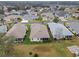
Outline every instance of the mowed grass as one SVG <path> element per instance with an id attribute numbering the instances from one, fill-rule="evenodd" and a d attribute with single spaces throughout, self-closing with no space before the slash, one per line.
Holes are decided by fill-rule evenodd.
<path id="1" fill-rule="evenodd" d="M 25 44 L 27 45 L 23 44 L 17 45 L 13 48 L 15 48 L 14 54 L 15 52 L 16 56 L 23 56 L 30 57 L 34 55 L 36 53 L 41 57 L 70 57 L 74 55 L 72 54 L 71 54 L 69 50 L 66 48 L 69 46 L 75 45 L 79 46 L 79 39 L 75 38 L 71 39 L 73 40 L 66 40 L 54 41 L 50 43 L 38 44 L 28 44 L 30 45 Z M 29 52 L 32 52 L 32 55 L 29 55 Z"/>

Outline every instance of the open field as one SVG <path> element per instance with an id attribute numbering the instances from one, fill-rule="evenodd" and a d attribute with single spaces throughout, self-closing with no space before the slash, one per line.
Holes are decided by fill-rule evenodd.
<path id="1" fill-rule="evenodd" d="M 66 40 L 54 41 L 50 43 L 38 44 L 28 44 L 30 45 L 25 44 L 21 44 L 17 45 L 13 48 L 15 48 L 14 54 L 15 52 L 16 56 L 28 56 L 26 57 L 32 56 L 36 53 L 39 55 L 37 56 L 45 57 L 43 56 L 49 57 L 47 56 L 54 57 L 70 57 L 74 55 L 72 54 L 71 54 L 69 50 L 67 48 L 68 46 L 77 45 L 79 46 L 79 40 L 75 38 L 71 39 L 73 40 Z M 29 52 L 32 52 L 32 55 L 29 55 Z"/>

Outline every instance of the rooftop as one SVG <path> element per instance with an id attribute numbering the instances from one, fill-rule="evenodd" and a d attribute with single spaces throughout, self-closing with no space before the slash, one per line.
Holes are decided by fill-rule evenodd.
<path id="1" fill-rule="evenodd" d="M 61 38 L 65 36 L 69 36 L 73 35 L 64 25 L 57 23 L 55 23 L 51 22 L 53 23 L 48 23 L 48 25 L 50 29 L 50 30 L 52 33 L 53 37 L 55 37 L 55 35 L 59 35 L 57 36 L 61 35 Z"/>
<path id="2" fill-rule="evenodd" d="M 19 23 L 17 24 L 16 24 L 7 32 L 6 36 L 14 36 L 16 38 L 24 38 L 26 31 L 26 26 L 24 24 Z"/>
<path id="3" fill-rule="evenodd" d="M 35 24 L 31 24 L 31 31 L 30 38 L 49 38 L 48 30 L 47 29 L 45 25 L 37 23 L 33 23 Z"/>
<path id="4" fill-rule="evenodd" d="M 79 33 L 79 21 L 72 21 L 74 22 L 70 21 L 72 22 L 68 22 L 69 27 L 73 29 L 78 35 Z"/>

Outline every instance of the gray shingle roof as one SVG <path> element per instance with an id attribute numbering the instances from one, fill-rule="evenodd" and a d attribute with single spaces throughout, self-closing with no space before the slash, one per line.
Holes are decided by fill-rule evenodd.
<path id="1" fill-rule="evenodd" d="M 35 23 L 31 25 L 31 31 L 30 38 L 49 38 L 48 30 L 47 30 L 46 26 L 38 23 Z"/>
<path id="2" fill-rule="evenodd" d="M 69 22 L 69 24 L 70 28 L 74 30 L 78 35 L 79 33 L 79 22 Z"/>
<path id="3" fill-rule="evenodd" d="M 16 38 L 24 38 L 26 31 L 26 26 L 24 24 L 19 23 L 17 24 L 16 24 L 7 32 L 6 36 L 14 36 Z"/>
<path id="4" fill-rule="evenodd" d="M 55 23 L 51 22 L 53 23 L 48 23 L 48 25 L 52 34 L 54 38 L 59 38 L 57 39 L 64 38 L 66 36 L 72 36 L 73 35 L 64 25 L 57 23 Z"/>

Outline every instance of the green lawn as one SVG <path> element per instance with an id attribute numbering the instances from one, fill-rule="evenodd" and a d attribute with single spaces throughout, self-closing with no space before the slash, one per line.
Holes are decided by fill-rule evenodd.
<path id="1" fill-rule="evenodd" d="M 26 44 L 30 44 L 30 37 L 29 39 L 30 33 L 30 24 L 28 24 L 26 25 L 28 29 L 26 31 L 26 35 L 25 35 L 23 43 Z"/>

